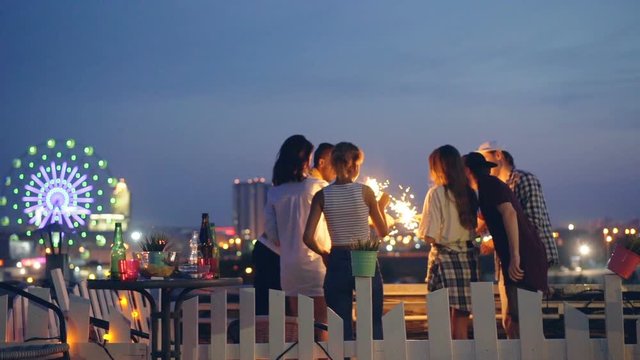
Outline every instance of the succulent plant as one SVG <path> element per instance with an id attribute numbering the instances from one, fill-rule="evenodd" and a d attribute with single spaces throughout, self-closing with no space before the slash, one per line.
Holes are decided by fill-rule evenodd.
<path id="1" fill-rule="evenodd" d="M 146 237 L 140 244 L 142 251 L 158 251 L 160 252 L 164 250 L 168 242 L 168 236 L 164 233 L 154 233 Z"/>
<path id="2" fill-rule="evenodd" d="M 351 245 L 351 250 L 354 251 L 377 251 L 379 247 L 380 243 L 380 240 L 376 237 L 368 237 L 370 238 L 362 239 L 357 239 L 357 241 Z"/>

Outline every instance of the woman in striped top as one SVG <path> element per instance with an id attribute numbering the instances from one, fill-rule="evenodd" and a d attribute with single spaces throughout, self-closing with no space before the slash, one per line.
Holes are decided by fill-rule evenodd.
<path id="1" fill-rule="evenodd" d="M 353 293 L 355 283 L 351 270 L 350 249 L 359 241 L 368 240 L 370 233 L 368 220 L 370 216 L 379 237 L 384 237 L 388 232 L 384 211 L 389 202 L 389 196 L 385 193 L 378 202 L 373 190 L 366 185 L 354 182 L 359 174 L 364 155 L 360 149 L 351 143 L 343 142 L 336 145 L 332 153 L 331 161 L 337 176 L 334 183 L 317 192 L 313 199 L 303 238 L 305 244 L 313 251 L 323 256 L 327 268 L 324 283 L 324 293 L 327 305 L 343 319 L 344 335 L 345 340 L 353 339 L 352 311 Z M 374 339 L 382 339 L 382 306 L 383 302 L 382 279 L 378 265 L 376 265 L 376 272 L 372 282 Z M 331 239 L 331 251 L 324 250 L 313 237 L 323 212 L 327 223 Z"/>

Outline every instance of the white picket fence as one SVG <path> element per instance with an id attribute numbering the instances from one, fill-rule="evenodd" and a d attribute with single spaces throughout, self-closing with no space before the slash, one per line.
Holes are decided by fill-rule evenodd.
<path id="1" fill-rule="evenodd" d="M 624 344 L 622 287 L 620 279 L 614 275 L 607 275 L 604 282 L 606 335 L 605 339 L 590 339 L 587 316 L 569 304 L 564 304 L 565 339 L 545 339 L 542 331 L 542 294 L 523 291 L 518 292 L 521 340 L 499 340 L 497 333 L 493 285 L 489 283 L 473 283 L 472 291 L 474 340 L 451 340 L 448 295 L 446 289 L 430 293 L 426 297 L 430 340 L 407 340 L 403 304 L 399 304 L 383 317 L 384 340 L 372 340 L 373 324 L 371 314 L 371 281 L 367 278 L 356 278 L 357 341 L 343 341 L 342 319 L 330 310 L 328 316 L 328 341 L 315 344 L 314 336 L 313 299 L 303 296 L 298 297 L 299 317 L 293 321 L 297 330 L 298 343 L 286 342 L 285 331 L 293 320 L 285 316 L 285 295 L 279 291 L 270 291 L 270 313 L 268 317 L 268 343 L 256 343 L 256 322 L 254 289 L 240 288 L 240 344 L 228 344 L 227 290 L 215 290 L 211 297 L 211 344 L 198 344 L 199 305 L 197 297 L 186 301 L 183 306 L 183 326 L 182 359 L 189 360 L 213 359 L 263 359 L 291 358 L 304 359 L 327 358 L 320 346 L 327 350 L 330 358 L 356 357 L 360 359 L 550 359 L 589 360 L 612 359 L 640 359 L 640 321 L 636 322 L 637 344 Z M 72 348 L 72 358 L 98 360 L 107 358 L 104 351 L 86 340 L 89 313 L 94 314 L 92 301 L 71 295 L 69 300 L 62 300 L 63 308 L 68 306 L 70 317 L 70 344 Z M 119 359 L 138 359 L 148 357 L 148 347 L 144 344 L 131 344 L 127 334 L 111 341 L 110 350 Z M 109 316 L 114 321 L 109 328 L 126 328 L 130 313 L 119 317 Z M 8 321 L 2 310 L 8 304 L 0 297 L 0 322 Z M 0 325 L 0 336 L 5 335 Z M 83 334 L 80 338 L 72 334 Z M 113 314 L 126 309 L 120 308 Z"/>
<path id="2" fill-rule="evenodd" d="M 342 320 L 330 310 L 328 315 L 329 341 L 320 343 L 333 360 L 354 356 L 360 359 L 455 359 L 459 360 L 476 359 L 566 359 L 570 360 L 629 359 L 640 359 L 640 321 L 635 322 L 639 339 L 636 344 L 624 345 L 622 288 L 620 278 L 614 275 L 606 275 L 605 280 L 605 293 L 606 339 L 590 339 L 587 315 L 565 303 L 565 339 L 545 339 L 543 333 L 542 308 L 542 294 L 519 290 L 520 340 L 499 340 L 497 334 L 493 287 L 491 283 L 473 283 L 472 291 L 474 340 L 451 340 L 448 294 L 446 289 L 427 294 L 429 333 L 429 340 L 406 340 L 406 334 L 403 304 L 399 304 L 383 317 L 384 340 L 372 341 L 371 292 L 371 283 L 369 278 L 356 278 L 357 341 L 343 341 Z M 189 304 L 185 304 L 184 325 L 186 331 L 182 348 L 185 360 L 206 359 L 237 359 L 246 360 L 259 358 L 277 359 L 293 344 L 285 342 L 285 298 L 283 292 L 275 291 L 270 292 L 269 343 L 256 344 L 254 305 L 255 298 L 253 289 L 240 289 L 240 344 L 227 344 L 227 333 L 226 290 L 213 293 L 211 304 L 212 324 L 211 345 L 198 345 L 197 312 L 197 299 L 191 299 Z M 304 296 L 298 296 L 299 315 L 297 320 L 298 332 L 298 342 L 281 358 L 315 359 L 327 357 L 314 340 L 313 300 Z"/>

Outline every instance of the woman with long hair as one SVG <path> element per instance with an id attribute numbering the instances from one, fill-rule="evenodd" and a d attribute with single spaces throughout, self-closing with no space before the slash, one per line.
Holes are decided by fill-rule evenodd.
<path id="1" fill-rule="evenodd" d="M 273 170 L 273 187 L 268 192 L 265 213 L 266 238 L 280 247 L 280 276 L 281 286 L 288 299 L 291 315 L 297 315 L 297 295 L 302 294 L 314 299 L 315 319 L 319 322 L 326 322 L 326 303 L 323 295 L 323 284 L 325 272 L 325 267 L 321 257 L 306 247 L 303 241 L 303 234 L 313 195 L 328 184 L 324 181 L 307 177 L 310 166 L 310 157 L 314 146 L 302 135 L 294 135 L 285 140 L 280 149 Z M 316 240 L 323 248 L 329 246 L 328 233 L 325 226 L 315 234 Z"/>
<path id="2" fill-rule="evenodd" d="M 318 192 L 314 196 L 304 235 L 304 243 L 316 253 L 325 257 L 327 269 L 324 285 L 324 293 L 328 306 L 343 319 L 344 340 L 353 339 L 352 311 L 353 293 L 355 282 L 351 268 L 351 249 L 358 241 L 369 240 L 370 230 L 368 220 L 370 216 L 379 237 L 384 237 L 388 232 L 384 211 L 389 202 L 389 196 L 384 194 L 378 202 L 373 190 L 364 184 L 356 183 L 365 154 L 355 145 L 343 141 L 336 145 L 332 153 L 331 160 L 337 176 L 335 182 Z M 372 297 L 373 335 L 374 339 L 382 339 L 383 282 L 378 264 L 376 264 L 376 271 L 372 281 Z M 331 239 L 331 249 L 323 249 L 314 238 L 322 214 L 324 214 Z"/>
<path id="3" fill-rule="evenodd" d="M 470 282 L 478 281 L 478 251 L 473 243 L 477 221 L 478 202 L 475 193 L 469 185 L 460 153 L 452 145 L 444 145 L 434 150 L 429 157 L 430 177 L 433 184 L 426 195 L 418 235 L 431 245 L 428 262 L 427 278 L 428 290 L 433 291 L 446 287 L 449 292 L 450 313 L 453 339 L 467 339 L 471 304 Z"/>

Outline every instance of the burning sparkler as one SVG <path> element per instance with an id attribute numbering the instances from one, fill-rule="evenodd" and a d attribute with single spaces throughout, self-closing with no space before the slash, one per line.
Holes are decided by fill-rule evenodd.
<path id="1" fill-rule="evenodd" d="M 399 232 L 398 225 L 400 224 L 404 229 L 412 231 L 418 228 L 418 212 L 416 208 L 413 204 L 414 196 L 411 192 L 411 187 L 398 186 L 402 193 L 399 198 L 390 195 L 391 201 L 389 205 L 390 214 L 393 219 L 394 224 L 389 235 L 394 235 Z M 378 200 L 385 189 L 389 187 L 390 182 L 387 180 L 381 182 L 374 178 L 367 177 L 364 184 L 368 185 L 374 192 Z"/>
<path id="2" fill-rule="evenodd" d="M 377 200 L 379 200 L 382 195 L 383 191 L 389 186 L 389 180 L 387 180 L 380 182 L 376 179 L 375 178 L 367 177 L 365 181 L 365 185 L 369 186 L 373 191 L 375 195 Z"/>
<path id="3" fill-rule="evenodd" d="M 418 212 L 412 202 L 415 196 L 411 192 L 411 187 L 404 188 L 403 186 L 399 186 L 402 192 L 402 194 L 399 199 L 392 196 L 389 207 L 395 214 L 396 223 L 403 224 L 404 228 L 410 231 L 415 230 L 418 226 L 417 216 Z"/>

